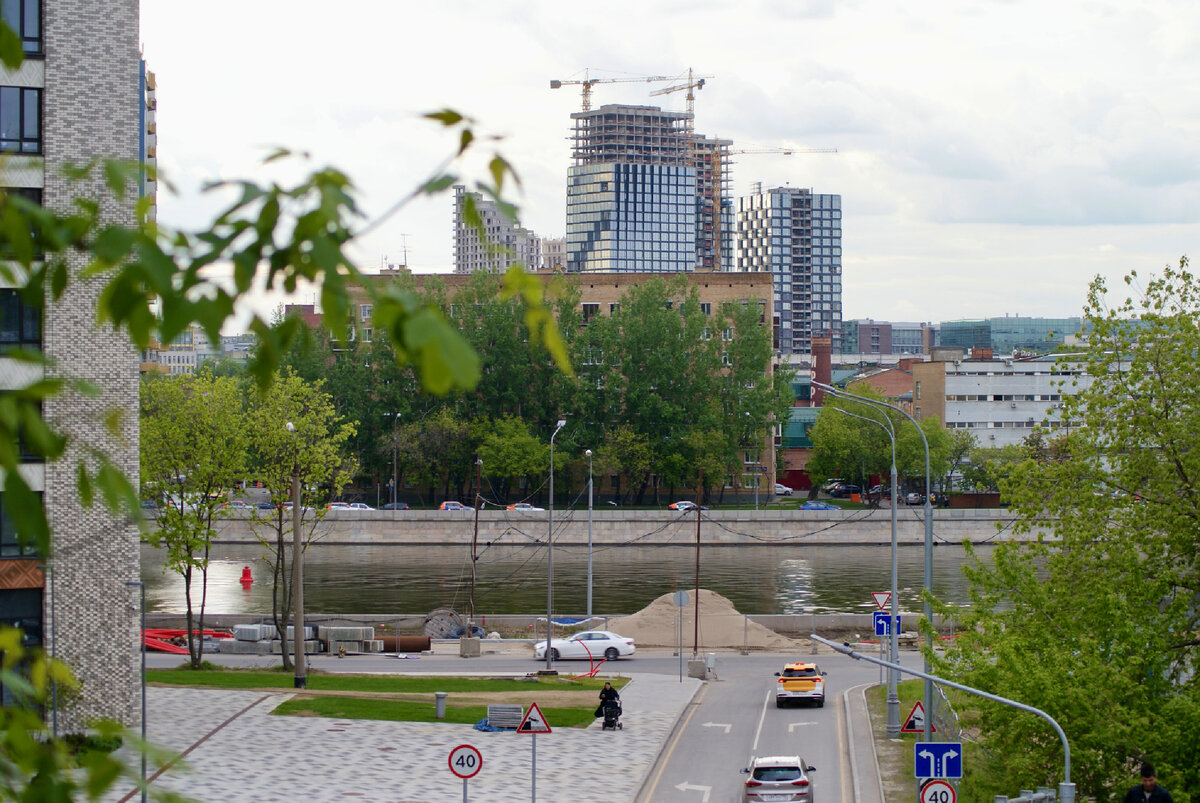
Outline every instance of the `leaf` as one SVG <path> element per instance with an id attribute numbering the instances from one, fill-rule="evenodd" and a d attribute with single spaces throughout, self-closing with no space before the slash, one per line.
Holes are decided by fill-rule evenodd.
<path id="1" fill-rule="evenodd" d="M 425 113 L 424 118 L 437 121 L 448 127 L 456 125 L 465 119 L 462 115 L 455 111 L 450 109 L 445 109 L 437 112 Z"/>

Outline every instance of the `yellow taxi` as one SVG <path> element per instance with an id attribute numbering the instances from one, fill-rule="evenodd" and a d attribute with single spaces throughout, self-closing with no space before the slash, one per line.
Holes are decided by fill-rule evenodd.
<path id="1" fill-rule="evenodd" d="M 792 702 L 812 701 L 819 707 L 823 707 L 825 699 L 824 673 L 816 664 L 804 662 L 795 662 L 786 665 L 781 672 L 774 673 L 778 679 L 776 686 L 776 706 L 782 708 Z"/>

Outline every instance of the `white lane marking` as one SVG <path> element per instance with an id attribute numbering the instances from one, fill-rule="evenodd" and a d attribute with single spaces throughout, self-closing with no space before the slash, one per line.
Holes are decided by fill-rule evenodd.
<path id="1" fill-rule="evenodd" d="M 801 722 L 789 723 L 788 730 L 789 734 L 793 732 L 795 728 L 811 725 L 819 724 L 815 721 L 805 721 Z"/>
<path id="2" fill-rule="evenodd" d="M 710 786 L 692 785 L 682 781 L 680 784 L 675 785 L 675 788 L 681 791 L 701 791 L 703 794 L 702 799 L 702 803 L 709 803 L 711 788 Z"/>
<path id="3" fill-rule="evenodd" d="M 759 741 L 767 708 L 772 694 L 772 690 L 768 690 L 766 697 L 765 697 L 756 731 L 752 749 L 752 754 L 757 754 Z"/>
<path id="4" fill-rule="evenodd" d="M 731 724 L 719 723 L 707 722 L 702 724 L 702 727 L 707 727 L 725 728 L 725 734 L 728 735 L 731 730 Z"/>

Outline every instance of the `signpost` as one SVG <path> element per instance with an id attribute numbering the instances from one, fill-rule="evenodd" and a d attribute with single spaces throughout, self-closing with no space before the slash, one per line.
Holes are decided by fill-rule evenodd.
<path id="1" fill-rule="evenodd" d="M 551 728 L 536 703 L 532 703 L 517 729 L 517 733 L 528 733 L 532 735 L 531 754 L 531 800 L 536 803 L 536 734 L 541 733 L 552 733 Z"/>
<path id="2" fill-rule="evenodd" d="M 875 611 L 873 615 L 874 632 L 876 636 L 891 636 L 891 630 L 889 626 L 891 618 L 887 612 L 883 611 Z M 897 631 L 900 629 L 900 618 L 898 615 L 895 620 L 895 624 Z"/>
<path id="3" fill-rule="evenodd" d="M 467 803 L 468 797 L 468 779 L 475 776 L 482 769 L 482 758 L 480 752 L 471 745 L 463 744 L 454 748 L 449 755 L 448 761 L 449 767 L 452 773 L 463 780 L 463 802 Z"/>
<path id="4" fill-rule="evenodd" d="M 962 778 L 962 744 L 955 742 L 917 742 L 914 746 L 914 773 L 916 778 Z"/>
<path id="5" fill-rule="evenodd" d="M 884 591 L 882 592 L 872 592 L 872 596 L 876 605 L 880 611 L 886 610 L 891 596 L 891 591 Z"/>
<path id="6" fill-rule="evenodd" d="M 924 733 L 925 711 L 922 703 L 919 699 L 914 705 L 908 716 L 904 721 L 901 732 L 908 733 Z M 937 732 L 936 727 L 932 727 L 930 732 Z"/>
<path id="7" fill-rule="evenodd" d="M 683 661 L 682 642 L 683 634 L 682 625 L 683 608 L 689 603 L 689 596 L 686 590 L 677 590 L 673 596 L 673 601 L 678 609 L 678 645 L 679 667 L 679 682 L 682 683 L 683 675 Z"/>

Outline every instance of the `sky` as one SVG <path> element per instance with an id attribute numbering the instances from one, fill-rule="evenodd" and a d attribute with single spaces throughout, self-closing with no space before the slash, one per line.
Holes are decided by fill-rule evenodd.
<path id="1" fill-rule="evenodd" d="M 903 4 L 873 0 L 612 0 L 604 3 L 351 0 L 338 4 L 308 0 L 210 0 L 206 3 L 142 0 L 142 40 L 147 66 L 157 77 L 158 166 L 176 193 L 160 187 L 159 222 L 179 229 L 203 228 L 220 208 L 220 196 L 200 190 L 213 180 L 295 178 L 300 168 L 332 165 L 346 172 L 359 190 L 365 226 L 420 184 L 455 149 L 456 141 L 422 114 L 448 107 L 470 116 L 491 140 L 461 169 L 469 185 L 483 176 L 484 158 L 498 151 L 518 170 L 520 222 L 542 236 L 563 237 L 571 113 L 581 108 L 578 86 L 550 89 L 550 79 L 614 78 L 710 76 L 695 97 L 696 131 L 734 141 L 734 149 L 837 148 L 838 154 L 747 154 L 734 156 L 733 195 L 746 195 L 754 182 L 843 196 L 843 318 L 931 322 L 1011 314 L 1056 317 L 1080 315 L 1091 278 L 1102 275 L 1116 291 L 1129 271 L 1148 275 L 1190 253 L 1200 231 L 1200 4 L 1168 1 L 934 0 Z M 412 202 L 362 236 L 351 253 L 362 270 L 404 262 L 417 273 L 453 270 L 453 195 Z M 684 110 L 686 93 L 648 94 L 673 83 L 632 80 L 597 84 L 592 104 L 625 103 Z M 277 146 L 308 154 L 280 167 L 263 167 L 262 158 Z"/>

